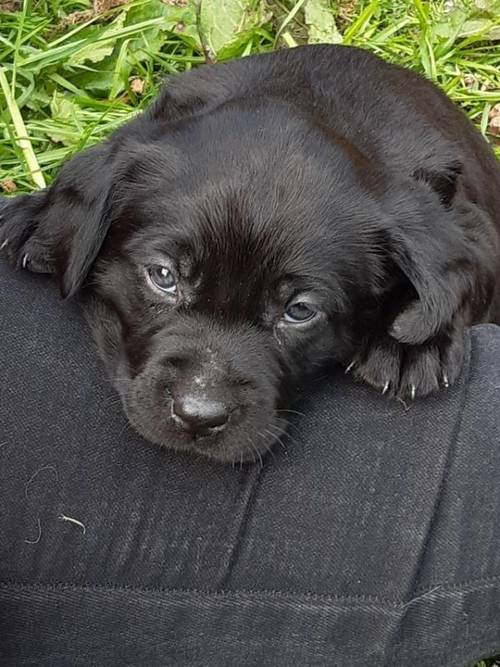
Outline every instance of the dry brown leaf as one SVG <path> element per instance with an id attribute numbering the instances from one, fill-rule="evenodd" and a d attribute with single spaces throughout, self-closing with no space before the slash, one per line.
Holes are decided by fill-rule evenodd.
<path id="1" fill-rule="evenodd" d="M 60 25 L 62 27 L 74 25 L 84 22 L 92 18 L 93 14 L 93 10 L 89 10 L 85 11 L 77 11 L 72 13 L 65 17 L 61 20 Z"/>
<path id="2" fill-rule="evenodd" d="M 463 81 L 464 84 L 466 88 L 472 88 L 476 85 L 477 81 L 475 77 L 472 74 L 468 74 L 464 76 Z"/>
<path id="3" fill-rule="evenodd" d="M 7 179 L 3 181 L 0 181 L 0 187 L 4 192 L 8 193 L 12 193 L 16 191 L 17 190 L 17 186 L 15 182 L 9 179 Z"/>
<path id="4" fill-rule="evenodd" d="M 93 0 L 93 7 L 91 10 L 77 11 L 70 14 L 61 20 L 60 27 L 76 25 L 84 22 L 96 17 L 98 18 L 112 8 L 125 4 L 130 0 Z"/>
<path id="5" fill-rule="evenodd" d="M 500 103 L 496 103 L 491 109 L 489 113 L 489 118 L 491 119 L 500 116 Z"/>
<path id="6" fill-rule="evenodd" d="M 0 0 L 0 11 L 3 12 L 8 12 L 17 11 L 21 6 L 21 1 L 19 0 Z"/>
<path id="7" fill-rule="evenodd" d="M 359 0 L 340 0 L 337 4 L 337 9 L 338 13 L 337 22 L 340 28 L 344 28 L 348 26 L 354 20 L 355 14 L 358 8 L 359 4 Z"/>
<path id="8" fill-rule="evenodd" d="M 143 79 L 136 77 L 137 78 L 132 78 L 130 81 L 130 88 L 133 93 L 137 95 L 142 95 L 144 91 L 145 86 L 145 82 Z"/>
<path id="9" fill-rule="evenodd" d="M 488 128 L 491 134 L 498 136 L 500 136 L 500 103 L 493 106 L 488 115 L 489 119 L 489 123 Z"/>
<path id="10" fill-rule="evenodd" d="M 93 6 L 94 14 L 101 14 L 115 7 L 126 4 L 130 0 L 93 0 Z"/>
<path id="11" fill-rule="evenodd" d="M 490 133 L 495 135 L 500 136 L 500 116 L 496 116 L 490 121 L 489 125 L 489 129 Z"/>

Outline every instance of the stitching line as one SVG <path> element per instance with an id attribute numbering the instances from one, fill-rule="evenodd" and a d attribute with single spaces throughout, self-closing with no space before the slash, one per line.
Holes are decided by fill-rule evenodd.
<path id="1" fill-rule="evenodd" d="M 183 596 L 203 596 L 215 599 L 233 599 L 254 597 L 258 599 L 271 599 L 287 601 L 319 602 L 328 603 L 357 603 L 361 606 L 375 606 L 391 608 L 404 608 L 420 599 L 426 599 L 422 594 L 409 599 L 401 600 L 372 596 L 329 595 L 316 593 L 269 590 L 264 589 L 258 590 L 249 589 L 236 591 L 222 590 L 171 588 L 162 588 L 94 583 L 95 584 L 82 584 L 62 582 L 35 583 L 13 580 L 0 583 L 0 591 L 9 589 L 32 590 L 66 590 L 95 592 L 103 591 L 169 594 Z M 500 583 L 500 574 L 491 577 L 481 578 L 457 584 L 445 584 L 429 589 L 428 593 L 435 593 L 434 598 L 441 598 L 448 594 L 461 594 L 474 592 Z"/>

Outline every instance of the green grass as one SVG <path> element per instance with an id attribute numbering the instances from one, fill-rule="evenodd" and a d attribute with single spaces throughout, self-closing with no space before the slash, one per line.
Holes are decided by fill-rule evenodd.
<path id="1" fill-rule="evenodd" d="M 97 12 L 88 0 L 27 0 L 15 10 L 0 12 L 0 120 L 5 127 L 0 136 L 0 182 L 6 190 L 26 191 L 51 182 L 64 159 L 103 138 L 151 100 L 165 76 L 194 67 L 208 59 L 221 61 L 308 42 L 329 41 L 363 46 L 386 58 L 425 73 L 463 107 L 485 135 L 488 131 L 495 105 L 500 103 L 500 0 L 466 0 L 462 2 L 384 1 L 273 0 L 226 0 L 226 7 L 235 7 L 221 16 L 219 0 L 179 0 L 138 0 L 105 9 L 114 2 L 107 0 L 96 2 Z M 491 142 L 499 141 L 499 136 L 489 135 Z"/>
<path id="2" fill-rule="evenodd" d="M 226 13 L 220 11 L 221 0 L 134 0 L 124 5 L 112 0 L 49 0 L 19 2 L 0 0 L 0 129 L 0 191 L 29 191 L 52 181 L 64 159 L 103 138 L 151 101 L 165 77 L 212 60 L 220 61 L 302 44 L 325 41 L 362 46 L 393 62 L 400 63 L 421 72 L 436 83 L 463 108 L 500 155 L 500 127 L 495 128 L 494 114 L 500 115 L 500 0 L 392 0 L 338 0 L 225 0 Z"/>

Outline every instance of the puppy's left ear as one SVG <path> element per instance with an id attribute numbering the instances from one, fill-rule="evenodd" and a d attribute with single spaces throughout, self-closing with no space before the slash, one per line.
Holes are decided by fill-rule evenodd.
<path id="1" fill-rule="evenodd" d="M 451 165 L 449 170 L 419 172 L 416 179 L 402 187 L 394 188 L 387 203 L 391 226 L 386 233 L 385 246 L 391 261 L 407 279 L 416 295 L 404 310 L 396 316 L 389 332 L 397 341 L 407 344 L 422 344 L 457 323 L 457 316 L 462 320 L 462 326 L 467 326 L 473 307 L 488 309 L 495 277 L 495 254 L 496 242 L 491 233 L 492 225 L 482 210 L 466 201 L 455 206 L 454 199 L 459 172 L 459 165 Z M 474 313 L 473 318 L 481 317 L 483 313 Z M 409 188 L 411 196 L 407 196 Z"/>
<path id="2" fill-rule="evenodd" d="M 22 195 L 8 200 L 0 209 L 0 246 L 4 246 L 12 262 L 17 266 L 44 273 L 52 273 L 57 276 L 63 297 L 70 297 L 81 287 L 97 255 L 111 224 L 118 175 L 116 153 L 110 143 L 103 143 L 72 158 L 63 168 L 54 182 L 49 188 L 31 195 Z"/>

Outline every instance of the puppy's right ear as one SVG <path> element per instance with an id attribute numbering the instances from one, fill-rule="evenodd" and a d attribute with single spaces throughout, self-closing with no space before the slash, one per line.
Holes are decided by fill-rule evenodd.
<path id="1" fill-rule="evenodd" d="M 51 273 L 57 276 L 63 297 L 70 297 L 81 287 L 102 245 L 112 220 L 113 203 L 119 178 L 116 153 L 112 144 L 108 142 L 94 147 L 72 158 L 62 169 L 53 184 L 45 190 L 4 200 L 0 206 L 0 245 L 5 248 L 13 264 L 36 272 Z"/>

